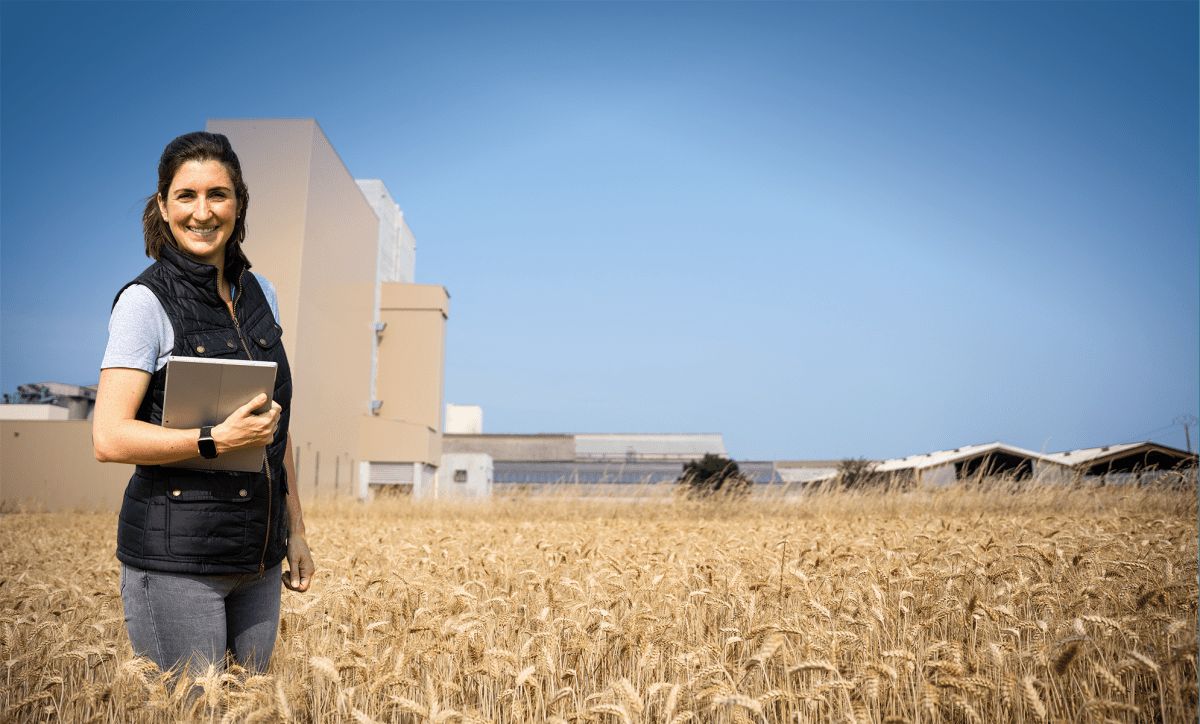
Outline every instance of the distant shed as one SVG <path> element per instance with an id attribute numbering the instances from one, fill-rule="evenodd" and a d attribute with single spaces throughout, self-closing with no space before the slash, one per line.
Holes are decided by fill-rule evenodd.
<path id="1" fill-rule="evenodd" d="M 1134 475 L 1148 472 L 1180 470 L 1197 467 L 1198 454 L 1152 442 L 1145 441 L 1052 453 L 1050 457 L 1074 469 L 1077 473 L 1085 476 Z"/>
<path id="2" fill-rule="evenodd" d="M 873 468 L 876 473 L 893 473 L 899 476 L 911 476 L 915 483 L 940 485 L 979 476 L 1007 475 L 1019 480 L 1032 479 L 1055 481 L 1068 478 L 1071 473 L 1069 466 L 1051 456 L 997 442 L 975 445 L 882 461 Z"/>

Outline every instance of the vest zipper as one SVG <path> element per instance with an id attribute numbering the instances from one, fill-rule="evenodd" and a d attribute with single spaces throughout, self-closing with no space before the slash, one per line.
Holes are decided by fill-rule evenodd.
<path id="1" fill-rule="evenodd" d="M 264 467 L 267 473 L 268 481 L 268 516 L 263 551 L 260 560 L 260 565 L 259 570 L 260 574 L 265 573 L 265 558 L 269 542 L 271 527 L 271 522 L 273 505 L 274 489 L 269 462 L 265 449 L 264 450 Z"/>
<path id="2" fill-rule="evenodd" d="M 260 559 L 260 565 L 259 570 L 260 574 L 265 572 L 265 558 L 269 545 L 273 507 L 274 488 L 267 451 L 264 446 L 264 466 L 268 479 L 268 515 L 262 555 Z M 236 317 L 236 298 L 232 298 L 231 303 L 230 315 L 234 325 L 236 333 L 249 359 L 254 360 L 249 347 L 242 336 L 240 326 Z M 243 280 L 245 269 L 239 274 L 239 288 L 244 289 Z"/>
<path id="3" fill-rule="evenodd" d="M 248 346 L 245 342 L 241 332 L 240 326 L 236 317 L 236 298 L 231 301 L 231 307 L 229 311 L 232 320 L 235 327 L 235 331 L 246 353 L 249 360 L 253 361 L 253 357 Z M 242 278 L 245 272 L 243 271 L 239 277 L 239 288 L 245 289 L 242 283 Z"/>

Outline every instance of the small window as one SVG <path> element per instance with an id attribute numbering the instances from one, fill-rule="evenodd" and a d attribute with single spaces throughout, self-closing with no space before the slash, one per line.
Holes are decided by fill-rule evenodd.
<path id="1" fill-rule="evenodd" d="M 455 483 L 466 483 L 468 479 L 467 470 L 463 469 L 457 469 L 454 473 L 453 479 Z"/>

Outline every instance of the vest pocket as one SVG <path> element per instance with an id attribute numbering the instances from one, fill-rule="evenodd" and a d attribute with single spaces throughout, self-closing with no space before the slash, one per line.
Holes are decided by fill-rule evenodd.
<path id="1" fill-rule="evenodd" d="M 189 334 L 185 335 L 184 348 L 184 356 L 191 356 L 204 358 L 234 356 L 238 355 L 241 350 L 238 336 L 236 330 L 232 327 L 227 330 L 215 330 Z"/>
<path id="2" fill-rule="evenodd" d="M 173 557 L 191 559 L 219 559 L 233 563 L 245 555 L 249 546 L 249 536 L 251 504 L 254 493 L 251 476 L 237 476 L 230 480 L 224 476 L 200 474 L 166 481 L 167 515 L 167 547 Z"/>
<path id="3" fill-rule="evenodd" d="M 269 350 L 275 346 L 281 338 L 282 330 L 278 324 L 273 323 L 252 333 L 253 341 L 264 352 Z"/>

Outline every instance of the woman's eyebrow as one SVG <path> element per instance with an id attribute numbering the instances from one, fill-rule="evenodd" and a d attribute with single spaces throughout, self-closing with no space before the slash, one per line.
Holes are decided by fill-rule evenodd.
<path id="1" fill-rule="evenodd" d="M 232 193 L 232 189 L 230 187 L 222 185 L 210 187 L 204 190 L 210 193 L 216 191 L 223 191 L 228 193 Z M 177 194 L 182 193 L 196 193 L 196 191 L 189 187 L 181 187 L 174 190 L 173 193 Z"/>

